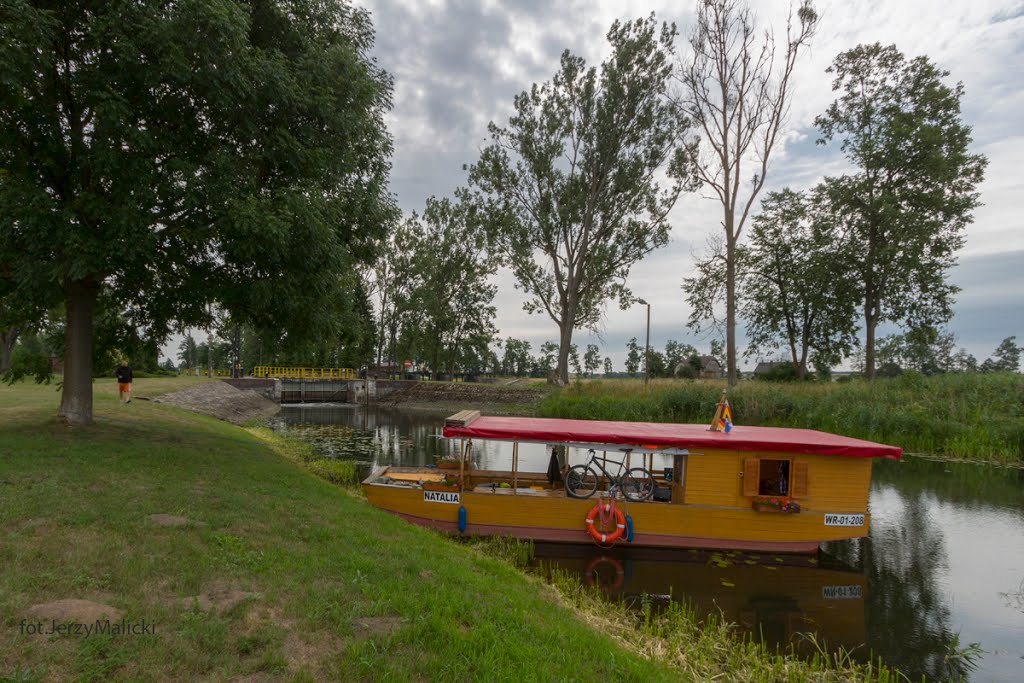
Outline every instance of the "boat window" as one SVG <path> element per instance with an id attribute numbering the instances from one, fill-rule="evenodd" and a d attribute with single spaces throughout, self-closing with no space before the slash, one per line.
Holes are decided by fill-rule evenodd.
<path id="1" fill-rule="evenodd" d="M 783 496 L 788 495 L 790 475 L 790 464 L 788 460 L 779 460 L 761 459 L 759 465 L 759 474 L 758 495 L 776 495 Z"/>

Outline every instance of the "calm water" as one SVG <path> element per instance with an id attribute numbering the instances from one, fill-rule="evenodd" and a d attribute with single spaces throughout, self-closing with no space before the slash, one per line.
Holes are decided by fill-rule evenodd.
<path id="1" fill-rule="evenodd" d="M 872 525 L 869 539 L 827 544 L 817 559 L 683 551 L 664 553 L 622 548 L 606 553 L 594 547 L 545 545 L 536 547 L 538 563 L 558 565 L 597 585 L 611 597 L 637 601 L 645 593 L 655 601 L 686 599 L 702 611 L 720 613 L 773 645 L 791 643 L 804 651 L 811 647 L 803 633 L 813 633 L 817 641 L 843 645 L 864 660 L 870 651 L 912 677 L 944 680 L 962 674 L 969 681 L 1024 681 L 1024 471 L 936 462 L 909 457 L 900 462 L 876 461 L 870 498 Z M 432 464 L 434 455 L 452 451 L 453 445 L 438 437 L 443 415 L 349 406 L 285 406 L 278 417 L 278 427 L 311 442 L 324 454 L 357 460 L 367 470 L 377 464 Z M 510 444 L 474 444 L 474 466 L 509 468 L 511 460 Z M 520 456 L 522 467 L 544 471 L 548 462 L 542 447 L 522 446 Z M 951 653 L 977 641 L 983 648 L 973 670 L 966 670 Z"/>

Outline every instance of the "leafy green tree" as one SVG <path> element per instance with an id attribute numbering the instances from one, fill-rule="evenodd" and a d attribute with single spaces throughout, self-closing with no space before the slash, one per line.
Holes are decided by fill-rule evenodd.
<path id="1" fill-rule="evenodd" d="M 653 18 L 613 24 L 607 35 L 612 54 L 599 68 L 587 67 L 583 59 L 565 51 L 554 79 L 517 96 L 508 128 L 488 125 L 492 143 L 483 150 L 477 163 L 470 168 L 469 178 L 491 230 L 493 249 L 508 264 L 528 298 L 523 309 L 547 314 L 560 330 L 556 382 L 567 384 L 573 330 L 593 327 L 599 322 L 603 303 L 612 298 L 626 306 L 632 297 L 624 282 L 632 265 L 668 240 L 670 227 L 667 215 L 690 177 L 691 147 L 684 144 L 685 120 L 666 97 L 672 69 L 675 28 L 657 25 Z"/>
<path id="2" fill-rule="evenodd" d="M 787 189 L 769 193 L 762 203 L 761 212 L 753 220 L 749 244 L 741 249 L 740 298 L 741 313 L 747 322 L 748 354 L 785 347 L 798 379 L 806 378 L 812 353 L 817 364 L 835 365 L 851 352 L 856 343 L 856 290 L 845 256 L 848 247 L 835 227 L 836 223 L 819 191 L 806 195 Z"/>
<path id="3" fill-rule="evenodd" d="M 584 356 L 584 369 L 588 376 L 592 376 L 601 366 L 600 350 L 598 346 L 593 344 L 588 344 L 586 352 Z"/>
<path id="4" fill-rule="evenodd" d="M 583 368 L 581 363 L 577 345 L 576 344 L 572 344 L 569 351 L 569 360 L 573 373 L 577 377 L 583 375 Z"/>
<path id="5" fill-rule="evenodd" d="M 540 355 L 537 359 L 537 364 L 538 368 L 536 376 L 548 378 L 557 363 L 558 352 L 559 348 L 557 343 L 552 341 L 545 341 L 540 348 Z"/>
<path id="6" fill-rule="evenodd" d="M 604 376 L 610 376 L 613 372 L 613 366 L 612 361 L 610 357 L 605 357 L 603 364 Z"/>
<path id="7" fill-rule="evenodd" d="M 426 358 L 432 369 L 453 373 L 469 344 L 481 350 L 489 345 L 496 330 L 492 322 L 497 312 L 492 302 L 498 288 L 489 281 L 497 266 L 486 252 L 484 235 L 477 224 L 469 220 L 465 205 L 431 197 L 427 202 L 422 221 L 415 215 L 406 225 L 409 230 L 407 252 L 413 256 L 409 263 L 407 276 L 409 280 L 408 303 L 404 312 L 407 318 L 405 340 L 412 345 L 409 355 Z M 517 356 L 516 374 L 527 374 L 529 365 Z M 528 359 L 529 344 L 525 350 Z"/>
<path id="8" fill-rule="evenodd" d="M 667 376 L 676 376 L 688 363 L 690 357 L 696 354 L 696 350 L 692 345 L 681 343 L 675 340 L 669 340 L 666 344 L 664 355 Z"/>
<path id="9" fill-rule="evenodd" d="M 955 253 L 964 243 L 964 228 L 973 220 L 972 211 L 979 205 L 977 189 L 988 161 L 982 155 L 970 153 L 971 128 L 962 122 L 960 112 L 963 85 L 947 86 L 942 80 L 949 75 L 923 56 L 908 60 L 895 47 L 876 44 L 859 46 L 837 56 L 828 71 L 836 76 L 832 88 L 841 94 L 817 120 L 824 144 L 838 138 L 847 160 L 857 169 L 856 173 L 824 181 L 834 216 L 842 219 L 856 278 L 865 331 L 865 376 L 875 377 L 875 335 L 878 324 L 889 320 L 913 329 L 936 325 L 950 318 L 952 297 L 958 289 L 946 281 L 946 274 L 955 261 Z"/>
<path id="10" fill-rule="evenodd" d="M 200 357 L 198 350 L 198 346 L 194 338 L 191 334 L 187 334 L 179 345 L 177 357 L 179 361 L 180 367 L 187 368 L 191 370 L 197 368 Z"/>
<path id="11" fill-rule="evenodd" d="M 635 337 L 632 337 L 627 345 L 627 357 L 625 363 L 626 372 L 632 377 L 636 377 L 639 370 L 642 357 L 642 353 Z"/>
<path id="12" fill-rule="evenodd" d="M 1000 371 L 1017 372 L 1019 369 L 1021 350 L 1015 341 L 1017 336 L 1012 336 L 1004 339 L 994 351 L 994 357 L 988 359 L 981 365 L 981 370 L 985 372 Z"/>
<path id="13" fill-rule="evenodd" d="M 44 335 L 31 330 L 24 334 L 14 346 L 11 353 L 10 363 L 4 378 L 7 382 L 13 383 L 30 376 L 40 382 L 49 383 L 53 372 L 51 360 L 54 356 L 53 342 Z"/>
<path id="14" fill-rule="evenodd" d="M 711 188 L 722 207 L 724 278 L 714 300 L 725 300 L 726 365 L 730 387 L 737 383 L 736 336 L 738 246 L 745 222 L 766 179 L 770 157 L 788 113 L 793 84 L 792 75 L 798 53 L 811 39 L 817 29 L 818 17 L 809 0 L 802 1 L 796 15 L 797 26 L 790 15 L 787 25 L 785 49 L 777 63 L 776 43 L 771 32 L 761 35 L 755 28 L 753 15 L 749 7 L 737 0 L 699 0 L 695 25 L 689 40 L 694 57 L 682 67 L 679 77 L 683 87 L 678 105 L 698 128 L 707 151 L 697 168 L 702 185 Z"/>
<path id="15" fill-rule="evenodd" d="M 651 349 L 648 356 L 649 368 L 649 376 L 652 378 L 670 376 L 671 370 L 668 366 L 664 354 L 655 349 Z"/>
<path id="16" fill-rule="evenodd" d="M 504 341 L 504 354 L 502 362 L 502 374 L 510 376 L 525 376 L 529 374 L 530 364 L 530 351 L 532 346 L 530 342 L 509 337 Z"/>
<path id="17" fill-rule="evenodd" d="M 7 171 L 0 189 L 0 257 L 16 290 L 45 308 L 64 301 L 67 319 L 60 417 L 72 425 L 92 422 L 92 369 L 94 311 L 105 286 L 145 339 L 161 338 L 175 321 L 184 326 L 209 325 L 208 303 L 215 302 L 239 321 L 295 338 L 316 338 L 344 325 L 323 298 L 347 296 L 337 289 L 338 276 L 366 261 L 395 214 L 386 186 L 391 142 L 382 121 L 390 104 L 391 80 L 370 57 L 373 35 L 368 13 L 341 0 L 260 2 L 205 0 L 176 3 L 68 2 L 7 2 L 0 6 L 0 166 Z"/>
<path id="18" fill-rule="evenodd" d="M 976 357 L 968 352 L 965 348 L 961 348 L 953 357 L 953 370 L 961 372 L 974 372 L 978 371 L 979 367 Z"/>

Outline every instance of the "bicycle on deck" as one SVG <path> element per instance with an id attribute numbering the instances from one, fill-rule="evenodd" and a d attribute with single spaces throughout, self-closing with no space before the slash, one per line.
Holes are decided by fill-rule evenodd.
<path id="1" fill-rule="evenodd" d="M 637 502 L 649 499 L 654 493 L 655 481 L 651 472 L 643 467 L 626 468 L 625 461 L 610 460 L 606 457 L 598 459 L 594 449 L 590 449 L 588 462 L 568 468 L 565 478 L 565 492 L 570 497 L 584 499 L 591 497 L 597 490 L 603 474 L 609 481 L 609 490 L 613 495 L 617 488 L 627 500 Z M 619 465 L 614 475 L 606 469 L 602 461 Z"/>

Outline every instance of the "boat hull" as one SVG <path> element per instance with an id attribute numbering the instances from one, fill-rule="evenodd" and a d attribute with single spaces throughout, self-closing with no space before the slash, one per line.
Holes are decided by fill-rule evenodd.
<path id="1" fill-rule="evenodd" d="M 706 548 L 769 552 L 814 553 L 821 542 L 866 536 L 870 522 L 869 515 L 863 515 L 863 525 L 843 527 L 826 526 L 824 513 L 807 510 L 797 513 L 759 512 L 749 508 L 676 504 L 652 502 L 626 504 L 620 500 L 617 505 L 632 518 L 634 534 L 630 547 L 673 548 Z M 585 500 L 567 498 L 554 492 L 518 495 L 508 493 L 466 492 L 440 497 L 419 489 L 368 483 L 363 486 L 370 503 L 418 525 L 458 533 L 458 510 L 465 507 L 466 519 L 464 535 L 504 535 L 531 540 L 583 544 L 594 544 L 586 529 L 585 516 L 597 503 L 597 498 Z"/>

